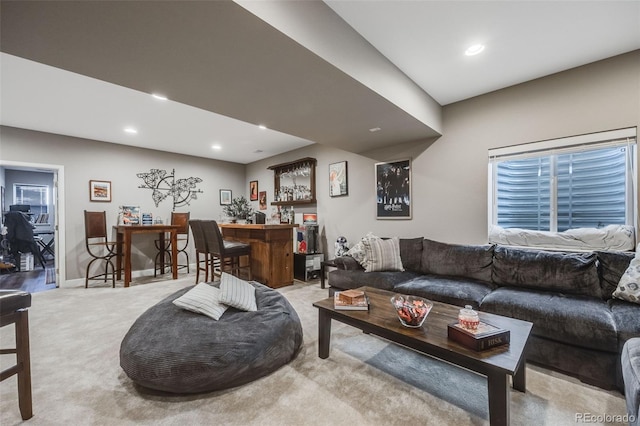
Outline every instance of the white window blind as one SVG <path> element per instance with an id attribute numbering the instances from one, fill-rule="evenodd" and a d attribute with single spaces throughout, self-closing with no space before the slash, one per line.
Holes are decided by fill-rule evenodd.
<path id="1" fill-rule="evenodd" d="M 636 128 L 630 128 L 497 149 L 489 151 L 489 225 L 497 225 L 503 228 L 519 228 L 531 230 L 558 232 L 579 228 L 599 228 L 614 224 L 635 226 L 636 209 L 635 190 Z"/>

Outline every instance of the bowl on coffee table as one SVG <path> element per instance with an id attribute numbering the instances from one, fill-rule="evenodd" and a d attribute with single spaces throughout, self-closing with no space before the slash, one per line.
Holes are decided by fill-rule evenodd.
<path id="1" fill-rule="evenodd" d="M 421 327 L 428 314 L 433 307 L 433 303 L 426 299 L 416 296 L 397 294 L 391 297 L 391 302 L 395 309 L 401 324 L 406 327 L 415 328 Z"/>

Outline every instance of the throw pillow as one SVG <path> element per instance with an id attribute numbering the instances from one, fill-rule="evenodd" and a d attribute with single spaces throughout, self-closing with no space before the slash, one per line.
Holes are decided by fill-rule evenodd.
<path id="1" fill-rule="evenodd" d="M 640 252 L 636 251 L 636 256 L 631 261 L 628 267 L 622 276 L 615 291 L 613 293 L 613 297 L 630 302 L 640 304 L 640 256 L 639 258 Z"/>
<path id="2" fill-rule="evenodd" d="M 345 254 L 352 257 L 362 265 L 364 261 L 366 255 L 364 247 L 364 242 L 372 239 L 376 239 L 380 238 L 376 236 L 371 232 L 369 232 Z"/>
<path id="3" fill-rule="evenodd" d="M 219 302 L 220 289 L 204 283 L 199 283 L 180 297 L 174 300 L 172 304 L 189 311 L 205 315 L 215 320 L 219 319 L 227 309 L 227 306 Z"/>
<path id="4" fill-rule="evenodd" d="M 255 293 L 255 289 L 251 284 L 228 273 L 223 273 L 221 278 L 220 291 L 220 301 L 228 305 L 244 311 L 257 311 L 257 306 Z"/>
<path id="5" fill-rule="evenodd" d="M 377 238 L 363 241 L 366 254 L 363 266 L 366 272 L 383 271 L 404 271 L 400 254 L 400 249 L 398 236 L 385 240 Z"/>

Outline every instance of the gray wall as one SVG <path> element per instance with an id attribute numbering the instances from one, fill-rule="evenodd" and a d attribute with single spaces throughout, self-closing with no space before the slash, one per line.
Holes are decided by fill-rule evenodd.
<path id="1" fill-rule="evenodd" d="M 222 212 L 219 202 L 219 188 L 231 189 L 234 196 L 245 194 L 245 171 L 243 165 L 95 141 L 0 126 L 0 151 L 2 160 L 37 163 L 64 166 L 66 199 L 65 198 L 66 279 L 84 277 L 86 265 L 90 259 L 84 245 L 84 210 L 106 211 L 109 228 L 117 223 L 118 205 L 139 205 L 143 211 L 159 215 L 165 220 L 169 219 L 172 206 L 170 199 L 162 201 L 157 208 L 153 202 L 151 190 L 138 188 L 144 182 L 135 175 L 156 168 L 170 171 L 175 168 L 176 178 L 198 177 L 204 180 L 197 186 L 204 191 L 189 206 L 181 207 L 175 211 L 190 211 L 192 218 L 218 219 Z M 145 236 L 135 236 L 132 260 L 134 270 L 152 269 L 155 252 L 152 239 Z M 112 203 L 89 202 L 89 183 L 91 179 L 112 181 Z M 191 249 L 191 261 L 193 261 L 193 250 Z"/>
<path id="2" fill-rule="evenodd" d="M 329 244 L 328 254 L 333 256 L 333 244 L 337 236 L 345 235 L 351 245 L 369 231 L 382 236 L 397 235 L 401 237 L 421 236 L 447 242 L 480 244 L 487 242 L 488 178 L 487 149 L 547 139 L 640 125 L 640 51 L 629 53 L 443 107 L 443 136 L 434 141 L 422 141 L 393 147 L 363 156 L 316 145 L 251 164 L 247 168 L 247 180 L 259 179 L 260 190 L 269 189 L 269 203 L 273 200 L 273 174 L 265 167 L 307 156 L 317 157 L 317 207 L 305 209 L 318 211 L 321 230 Z M 374 164 L 378 161 L 386 161 L 412 157 L 413 220 L 375 220 Z M 328 194 L 328 163 L 348 160 L 349 192 L 348 197 L 330 198 Z"/>
<path id="3" fill-rule="evenodd" d="M 67 279 L 82 277 L 88 257 L 84 247 L 83 210 L 107 210 L 111 224 L 115 224 L 118 206 L 124 204 L 140 205 L 142 209 L 168 217 L 171 207 L 166 200 L 156 209 L 151 200 L 151 191 L 137 188 L 141 181 L 135 175 L 153 168 L 174 169 L 179 177 L 197 176 L 205 180 L 200 186 L 205 192 L 188 208 L 194 218 L 219 218 L 221 211 L 218 198 L 219 188 L 232 189 L 234 196 L 248 195 L 249 181 L 259 180 L 259 190 L 268 192 L 268 203 L 273 202 L 273 173 L 268 166 L 309 156 L 317 159 L 317 206 L 296 209 L 296 213 L 317 212 L 328 255 L 333 257 L 333 243 L 338 235 L 345 235 L 351 245 L 369 231 L 384 236 L 421 236 L 453 243 L 484 243 L 487 239 L 487 150 L 491 148 L 599 131 L 640 125 L 640 50 L 446 106 L 443 110 L 443 136 L 434 141 L 419 141 L 361 155 L 319 145 L 314 145 L 244 166 L 235 164 L 4 127 L 0 128 L 0 152 L 4 160 L 65 165 L 66 199 Z M 412 157 L 413 220 L 375 220 L 374 163 Z M 328 164 L 335 162 L 348 160 L 349 196 L 329 198 Z M 88 199 L 88 183 L 90 179 L 112 180 L 113 203 L 91 203 Z M 147 256 L 134 256 L 137 269 L 153 267 Z M 138 241 L 135 250 L 153 254 L 152 241 Z"/>

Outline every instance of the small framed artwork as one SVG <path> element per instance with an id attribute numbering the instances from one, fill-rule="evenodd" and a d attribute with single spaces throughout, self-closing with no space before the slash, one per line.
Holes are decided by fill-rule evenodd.
<path id="1" fill-rule="evenodd" d="M 266 191 L 263 191 L 259 192 L 259 209 L 262 210 L 266 210 L 267 208 L 267 193 Z"/>
<path id="2" fill-rule="evenodd" d="M 220 189 L 220 205 L 230 205 L 232 201 L 232 191 L 227 189 Z"/>
<path id="3" fill-rule="evenodd" d="M 347 165 L 347 161 L 340 162 L 329 164 L 329 172 L 330 194 L 331 197 L 343 196 L 348 195 L 348 182 Z"/>
<path id="4" fill-rule="evenodd" d="M 376 211 L 376 219 L 411 219 L 411 163 L 410 159 L 391 162 L 379 163 L 375 163 L 376 193 L 377 202 Z"/>
<path id="5" fill-rule="evenodd" d="M 112 200 L 111 181 L 90 180 L 89 184 L 90 188 L 90 201 L 101 202 L 111 202 Z"/>
<path id="6" fill-rule="evenodd" d="M 259 197 L 258 190 L 258 182 L 257 180 L 255 181 L 251 181 L 250 184 L 250 201 L 258 201 L 258 195 Z"/>

